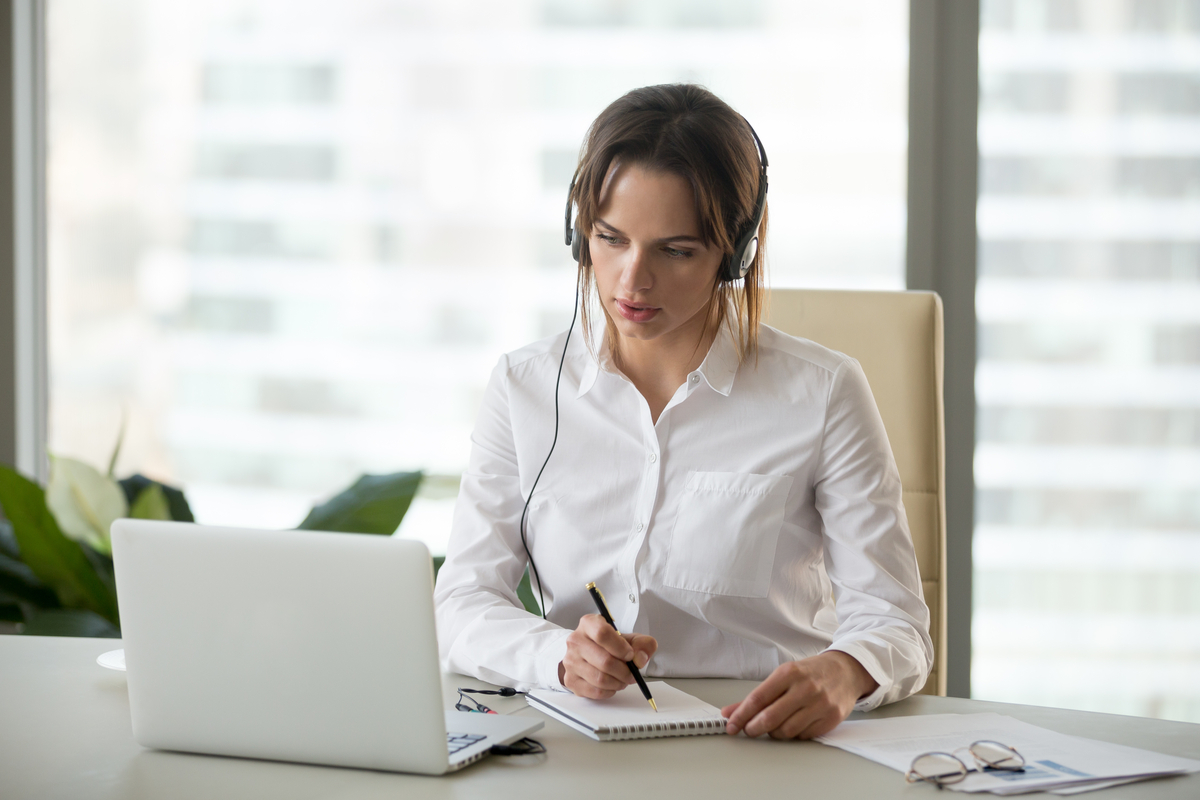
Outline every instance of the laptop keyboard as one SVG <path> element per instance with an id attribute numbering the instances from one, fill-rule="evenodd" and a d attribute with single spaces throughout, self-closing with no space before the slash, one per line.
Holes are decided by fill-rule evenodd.
<path id="1" fill-rule="evenodd" d="M 455 733 L 447 733 L 449 754 L 453 755 L 455 753 L 486 738 L 485 735 L 479 734 Z"/>

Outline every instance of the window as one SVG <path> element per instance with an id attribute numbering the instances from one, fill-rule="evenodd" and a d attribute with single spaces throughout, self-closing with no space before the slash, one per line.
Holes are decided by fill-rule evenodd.
<path id="1" fill-rule="evenodd" d="M 1194 679 L 1200 666 L 1200 201 L 1200 4 L 1183 0 L 1124 0 L 1116 2 L 985 0 L 981 48 L 978 330 L 975 580 L 972 692 L 980 698 L 1200 721 L 1200 696 Z"/>
<path id="2" fill-rule="evenodd" d="M 141 0 L 57 0 L 49 6 L 49 223 L 51 366 L 50 450 L 105 464 L 125 414 L 129 428 L 117 471 L 138 470 L 184 485 L 200 522 L 285 527 L 299 523 L 310 504 L 364 472 L 424 468 L 429 476 L 401 531 L 442 549 L 480 395 L 499 354 L 564 329 L 570 318 L 574 271 L 560 228 L 565 193 L 586 126 L 605 105 L 630 88 L 657 82 L 694 81 L 706 84 L 752 120 L 771 160 L 770 275 L 775 286 L 903 287 L 908 5 L 884 0 L 769 2 L 765 0 L 513 0 L 308 2 Z"/>

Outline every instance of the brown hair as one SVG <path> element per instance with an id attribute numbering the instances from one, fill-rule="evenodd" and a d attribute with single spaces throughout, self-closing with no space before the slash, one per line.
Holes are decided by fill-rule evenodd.
<path id="1" fill-rule="evenodd" d="M 591 337 L 588 310 L 595 287 L 588 240 L 597 215 L 606 179 L 613 163 L 636 164 L 646 169 L 678 175 L 690 183 L 705 246 L 716 246 L 726 254 L 722 267 L 731 259 L 735 242 L 752 222 L 761 173 L 759 155 L 751 129 L 745 119 L 710 91 L 695 84 L 667 84 L 634 89 L 609 105 L 591 125 L 581 152 L 570 200 L 578 206 L 577 223 L 581 241 L 578 277 L 585 337 Z M 756 353 L 758 329 L 765 294 L 764 257 L 767 220 L 765 213 L 760 227 L 757 253 L 741 283 L 722 281 L 718 270 L 704 331 L 724 324 L 730 304 L 736 309 L 734 329 L 741 359 Z M 605 310 L 609 341 L 615 341 L 615 329 Z"/>

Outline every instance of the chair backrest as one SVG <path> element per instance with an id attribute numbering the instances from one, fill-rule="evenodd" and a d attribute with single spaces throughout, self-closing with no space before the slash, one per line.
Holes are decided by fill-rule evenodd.
<path id="1" fill-rule="evenodd" d="M 764 316 L 766 323 L 791 335 L 806 338 L 855 358 L 864 369 L 884 423 L 903 485 L 903 500 L 918 560 L 925 598 L 931 610 L 931 633 L 935 653 L 934 668 L 921 693 L 942 695 L 946 693 L 946 595 L 943 373 L 943 311 L 939 296 L 930 292 L 834 291 L 828 290 L 772 290 Z"/>

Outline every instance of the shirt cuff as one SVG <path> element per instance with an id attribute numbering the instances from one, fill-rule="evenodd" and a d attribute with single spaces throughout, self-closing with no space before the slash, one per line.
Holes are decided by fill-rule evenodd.
<path id="1" fill-rule="evenodd" d="M 870 711 L 881 705 L 885 696 L 891 687 L 891 677 L 882 667 L 869 649 L 861 646 L 856 642 L 852 641 L 826 648 L 845 653 L 859 662 L 877 684 L 877 689 L 865 696 L 858 699 L 853 710 L 858 711 Z"/>
<path id="2" fill-rule="evenodd" d="M 565 692 L 569 691 L 560 683 L 558 668 L 565 655 L 567 648 L 567 639 L 572 631 L 563 631 L 561 636 L 556 639 L 539 653 L 537 660 L 538 681 L 545 688 Z"/>

